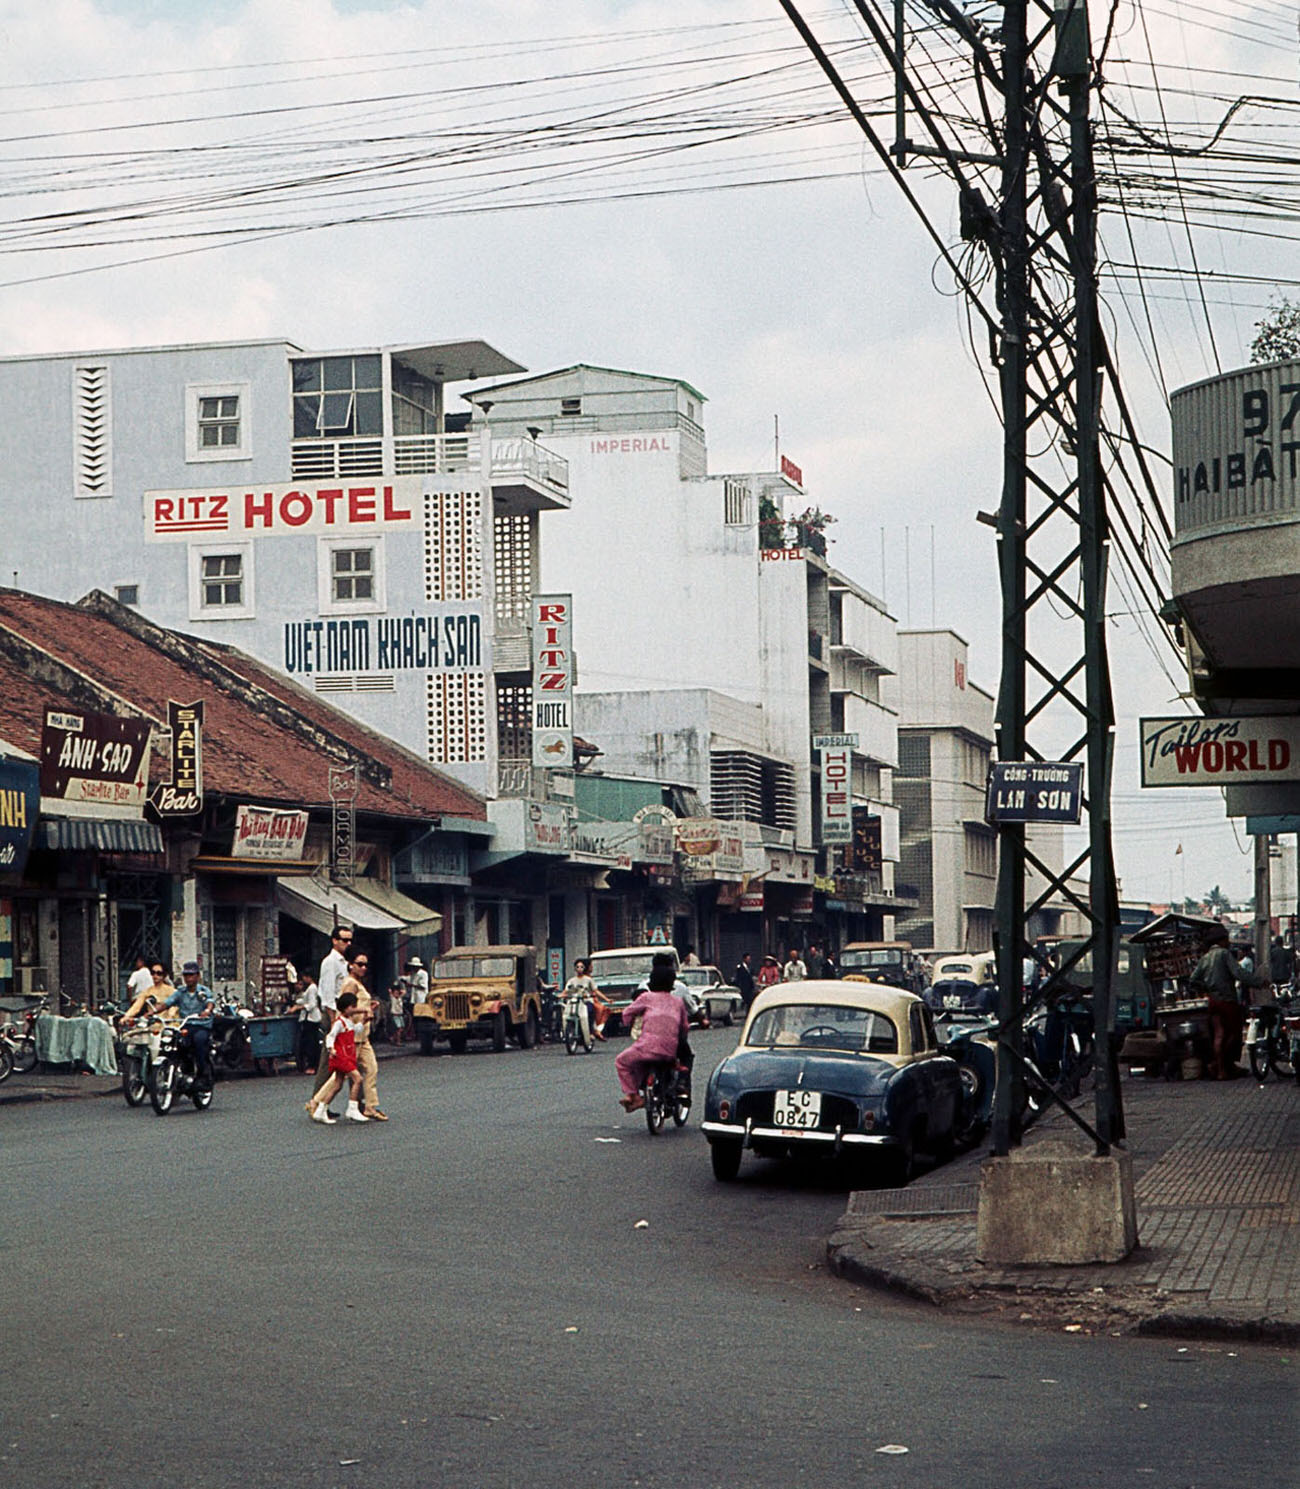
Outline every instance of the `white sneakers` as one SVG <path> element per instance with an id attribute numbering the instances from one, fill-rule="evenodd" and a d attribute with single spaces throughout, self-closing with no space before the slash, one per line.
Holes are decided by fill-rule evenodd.
<path id="1" fill-rule="evenodd" d="M 347 1108 L 345 1115 L 345 1120 L 356 1122 L 365 1122 L 370 1119 L 362 1113 L 358 1104 L 354 1102 L 349 1102 Z"/>

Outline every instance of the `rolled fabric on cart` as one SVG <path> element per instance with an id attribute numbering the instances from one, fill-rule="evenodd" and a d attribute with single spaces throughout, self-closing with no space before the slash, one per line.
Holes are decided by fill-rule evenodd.
<path id="1" fill-rule="evenodd" d="M 112 1031 L 102 1020 L 91 1016 L 65 1018 L 43 1013 L 36 1019 L 35 1038 L 38 1059 L 46 1063 L 87 1065 L 95 1075 L 115 1075 L 119 1073 L 115 1055 Z"/>

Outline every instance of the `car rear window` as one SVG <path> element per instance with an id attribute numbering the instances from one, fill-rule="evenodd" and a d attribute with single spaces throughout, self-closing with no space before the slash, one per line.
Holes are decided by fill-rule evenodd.
<path id="1" fill-rule="evenodd" d="M 747 1045 L 784 1048 L 821 1049 L 873 1054 L 896 1054 L 899 1048 L 898 1031 L 890 1019 L 877 1012 L 830 1003 L 816 1004 L 798 1003 L 768 1008 L 754 1018 L 745 1038 Z"/>

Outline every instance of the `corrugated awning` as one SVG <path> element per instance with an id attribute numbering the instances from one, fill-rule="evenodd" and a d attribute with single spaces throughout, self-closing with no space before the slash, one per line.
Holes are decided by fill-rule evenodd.
<path id="1" fill-rule="evenodd" d="M 38 842 L 41 847 L 54 851 L 98 851 L 144 855 L 162 855 L 165 850 L 159 825 L 140 819 L 61 817 L 42 817 L 38 824 Z"/>
<path id="2" fill-rule="evenodd" d="M 346 924 L 365 931 L 416 935 L 431 934 L 441 928 L 441 917 L 404 895 L 376 884 L 355 885 L 347 888 L 310 878 L 276 879 L 277 902 L 283 912 L 327 935 L 336 924 Z"/>

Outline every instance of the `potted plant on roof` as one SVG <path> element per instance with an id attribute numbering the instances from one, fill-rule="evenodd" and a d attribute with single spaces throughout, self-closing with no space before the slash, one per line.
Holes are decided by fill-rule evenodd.
<path id="1" fill-rule="evenodd" d="M 822 512 L 819 507 L 811 506 L 790 520 L 789 524 L 795 546 L 809 549 L 825 558 L 827 551 L 826 528 L 837 520 L 832 515 Z"/>

